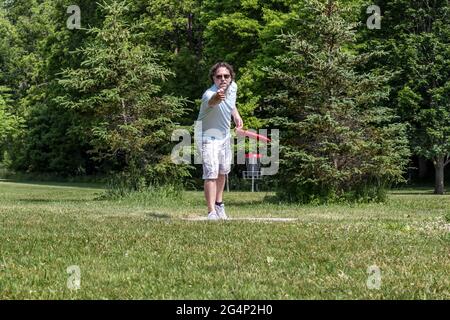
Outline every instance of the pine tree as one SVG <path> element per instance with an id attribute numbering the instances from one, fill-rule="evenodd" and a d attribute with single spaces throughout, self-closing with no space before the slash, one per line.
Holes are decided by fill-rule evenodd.
<path id="1" fill-rule="evenodd" d="M 394 117 L 389 109 L 379 106 L 379 102 L 387 97 L 389 91 L 386 86 L 389 75 L 378 72 L 360 73 L 356 71 L 369 59 L 370 55 L 356 55 L 351 47 L 355 42 L 355 24 L 344 20 L 345 12 L 339 1 L 324 1 L 308 0 L 305 7 L 308 11 L 307 15 L 313 18 L 309 21 L 300 21 L 299 32 L 281 36 L 280 40 L 286 45 L 286 53 L 277 57 L 278 67 L 268 69 L 272 78 L 278 81 L 281 86 L 277 93 L 270 98 L 271 106 L 266 110 L 275 116 L 271 122 L 280 128 L 281 139 L 280 158 L 280 196 L 295 201 L 307 202 L 315 200 L 327 201 L 345 198 L 350 199 L 381 200 L 383 195 L 382 190 L 387 184 L 401 180 L 408 153 L 405 128 L 401 125 L 391 123 Z"/>
<path id="2" fill-rule="evenodd" d="M 69 93 L 57 99 L 62 106 L 75 110 L 84 116 L 86 121 L 84 127 L 95 148 L 90 153 L 99 158 L 116 158 L 122 162 L 124 170 L 122 178 L 126 179 L 128 186 L 134 189 L 139 189 L 149 184 L 161 183 L 187 174 L 186 167 L 173 165 L 170 160 L 170 137 L 175 124 L 174 120 L 180 117 L 184 111 L 184 101 L 176 97 L 160 94 L 160 86 L 172 73 L 159 63 L 158 56 L 150 46 L 139 41 L 144 27 L 140 24 L 130 25 L 124 17 L 127 7 L 124 3 L 114 1 L 109 4 L 104 3 L 100 6 L 106 15 L 102 28 L 93 28 L 88 31 L 94 39 L 76 52 L 84 59 L 79 69 L 67 69 L 62 73 L 60 82 Z"/>
<path id="3" fill-rule="evenodd" d="M 450 28 L 448 22 L 450 15 L 450 4 L 448 0 L 437 0 L 433 1 L 423 0 L 414 1 L 402 0 L 393 1 L 379 0 L 375 2 L 383 11 L 382 28 L 376 32 L 366 32 L 364 38 L 367 45 L 366 50 L 382 50 L 386 53 L 383 59 L 374 59 L 371 65 L 381 65 L 396 71 L 396 76 L 389 82 L 392 89 L 391 96 L 388 103 L 396 107 L 398 113 L 401 117 L 401 121 L 408 123 L 410 144 L 414 154 L 432 161 L 435 168 L 435 194 L 444 194 L 444 168 L 450 161 L 450 107 L 449 103 L 450 51 Z"/>

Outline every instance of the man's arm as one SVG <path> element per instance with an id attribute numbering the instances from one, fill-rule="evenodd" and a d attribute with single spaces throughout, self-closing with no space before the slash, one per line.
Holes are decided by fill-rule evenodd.
<path id="1" fill-rule="evenodd" d="M 237 92 L 237 84 L 234 82 L 232 82 L 230 86 L 231 92 L 230 91 L 232 103 L 234 106 L 232 113 L 233 119 L 237 128 L 242 128 L 243 126 L 243 121 L 236 106 Z"/>
<path id="2" fill-rule="evenodd" d="M 224 99 L 225 101 L 225 93 L 226 87 L 222 87 L 218 89 L 218 91 L 212 97 L 208 102 L 208 106 L 211 107 L 213 107 L 217 105 L 223 101 Z"/>
<path id="3" fill-rule="evenodd" d="M 242 128 L 243 126 L 243 121 L 241 117 L 237 108 L 238 107 L 235 107 L 232 112 L 232 114 L 235 124 L 237 128 Z"/>

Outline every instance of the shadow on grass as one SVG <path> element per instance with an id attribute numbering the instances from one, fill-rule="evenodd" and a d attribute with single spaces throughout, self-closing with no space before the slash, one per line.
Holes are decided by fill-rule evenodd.
<path id="1" fill-rule="evenodd" d="M 80 188 L 93 189 L 91 188 L 98 189 L 104 189 L 105 187 L 104 185 L 100 183 L 69 182 L 57 182 L 47 181 L 43 182 L 35 181 L 29 181 L 17 179 L 0 179 L 0 183 L 3 182 L 14 183 L 18 184 L 31 185 L 41 186 L 58 187 L 69 187 Z"/>
<path id="2" fill-rule="evenodd" d="M 391 195 L 439 195 L 434 193 L 434 187 L 432 186 L 411 186 L 413 187 L 408 187 L 392 189 L 387 192 Z M 445 191 L 444 195 L 448 195 L 450 192 L 450 188 L 446 188 Z"/>
<path id="3" fill-rule="evenodd" d="M 245 208 L 248 207 L 269 205 L 282 206 L 307 206 L 310 204 L 304 204 L 286 201 L 274 195 L 265 195 L 259 199 L 251 199 L 251 200 L 243 198 L 241 199 L 225 199 L 225 206 L 237 206 Z"/>
<path id="4" fill-rule="evenodd" d="M 146 213 L 145 216 L 150 219 L 157 219 L 170 220 L 171 218 L 172 217 L 168 214 L 153 212 L 148 212 L 150 213 Z"/>
<path id="5" fill-rule="evenodd" d="M 431 196 L 440 196 L 432 191 L 424 192 L 416 192 L 412 191 L 410 192 L 392 192 L 389 194 L 394 195 L 410 195 Z M 442 196 L 449 196 L 450 194 L 448 193 L 443 194 L 445 195 L 439 195 Z"/>
<path id="6" fill-rule="evenodd" d="M 27 199 L 22 199 L 18 198 L 20 199 L 14 199 L 14 201 L 30 204 L 35 203 L 59 203 L 63 202 L 74 203 L 84 203 L 93 201 L 97 201 L 99 200 L 91 199 L 33 199 L 25 198 Z"/>
<path id="7" fill-rule="evenodd" d="M 421 183 L 423 184 L 416 183 L 405 185 L 401 185 L 393 187 L 389 190 L 387 191 L 391 194 L 417 195 L 434 195 L 435 186 L 434 183 L 430 183 L 426 182 L 428 183 Z M 446 193 L 450 193 L 450 187 L 448 186 L 444 186 L 444 192 Z"/>

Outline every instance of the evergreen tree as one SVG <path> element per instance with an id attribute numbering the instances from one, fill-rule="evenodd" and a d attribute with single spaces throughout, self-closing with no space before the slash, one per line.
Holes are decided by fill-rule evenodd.
<path id="1" fill-rule="evenodd" d="M 23 0 L 4 2 L 3 15 L 6 19 L 6 24 L 0 23 L 4 26 L 13 26 L 5 29 L 6 37 L 0 40 L 0 51 L 8 53 L 3 56 L 1 79 L 11 88 L 12 98 L 10 105 L 11 112 L 24 119 L 24 128 L 9 142 L 7 147 L 10 158 L 10 168 L 17 171 L 42 172 L 60 175 L 67 175 L 92 173 L 93 163 L 86 154 L 89 142 L 80 140 L 81 135 L 77 134 L 75 129 L 80 119 L 73 111 L 61 109 L 51 100 L 60 93 L 61 88 L 55 80 L 62 67 L 76 66 L 80 63 L 67 52 L 77 47 L 84 40 L 85 32 L 81 30 L 69 30 L 66 25 L 68 5 L 72 3 L 67 0 Z M 92 21 L 88 10 L 90 1 L 80 0 L 78 3 L 83 11 L 83 21 L 87 24 Z"/>
<path id="2" fill-rule="evenodd" d="M 391 124 L 394 118 L 390 110 L 379 105 L 380 100 L 385 99 L 388 93 L 386 82 L 389 75 L 376 72 L 358 73 L 357 69 L 367 61 L 370 55 L 356 55 L 351 48 L 355 41 L 355 30 L 356 24 L 347 22 L 340 2 L 331 0 L 324 1 L 308 0 L 305 6 L 311 21 L 299 20 L 299 32 L 285 35 L 280 37 L 281 42 L 286 45 L 286 53 L 277 57 L 277 67 L 268 69 L 270 76 L 279 82 L 281 87 L 276 94 L 271 97 L 271 106 L 265 110 L 273 115 L 272 123 L 281 129 L 280 170 L 280 196 L 291 200 L 305 202 L 316 200 L 327 201 L 339 198 L 380 200 L 383 194 L 382 190 L 387 184 L 401 180 L 403 169 L 407 161 L 408 152 L 407 143 L 403 125 Z"/>
<path id="3" fill-rule="evenodd" d="M 447 20 L 450 15 L 450 5 L 448 0 L 437 0 L 433 1 L 423 0 L 413 1 L 397 0 L 395 1 L 378 1 L 374 2 L 383 10 L 382 28 L 378 30 L 364 32 L 365 50 L 381 50 L 385 52 L 384 58 L 372 59 L 371 66 L 378 66 L 382 65 L 395 71 L 396 75 L 391 79 L 390 84 L 392 91 L 388 103 L 396 107 L 402 121 L 409 124 L 409 139 L 411 147 L 415 154 L 432 161 L 435 168 L 435 194 L 444 194 L 444 168 L 449 163 L 450 151 L 449 116 L 450 108 L 448 94 L 450 71 L 450 28 Z"/>
<path id="4" fill-rule="evenodd" d="M 204 89 L 209 66 L 206 66 L 203 57 L 203 25 L 199 22 L 202 0 L 132 0 L 130 4 L 129 19 L 140 23 L 145 26 L 142 41 L 149 43 L 157 52 L 161 53 L 160 61 L 170 66 L 175 75 L 162 84 L 161 91 L 165 93 L 186 97 L 189 112 L 184 115 L 184 124 L 191 124 L 198 114 L 197 105 L 194 101 L 200 97 Z"/>
<path id="5" fill-rule="evenodd" d="M 84 130 L 90 139 L 93 146 L 92 154 L 100 159 L 117 158 L 123 163 L 124 169 L 123 178 L 127 180 L 128 186 L 134 189 L 139 189 L 149 184 L 160 183 L 187 175 L 186 167 L 173 165 L 170 159 L 170 137 L 175 125 L 174 121 L 184 113 L 184 103 L 181 99 L 168 95 L 160 96 L 160 86 L 172 73 L 159 63 L 158 56 L 152 47 L 142 44 L 141 40 L 143 28 L 143 24 L 130 25 L 125 18 L 127 7 L 124 3 L 113 1 L 109 4 L 104 3 L 100 6 L 107 14 L 101 28 L 93 28 L 88 31 L 94 38 L 78 51 L 83 60 L 79 69 L 64 69 L 60 83 L 68 90 L 68 94 L 59 97 L 58 101 L 62 106 L 75 110 L 86 119 L 80 132 Z"/>

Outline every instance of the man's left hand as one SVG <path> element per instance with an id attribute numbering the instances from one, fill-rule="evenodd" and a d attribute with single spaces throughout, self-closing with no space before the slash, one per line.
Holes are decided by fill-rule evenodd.
<path id="1" fill-rule="evenodd" d="M 234 123 L 235 121 L 236 128 L 242 128 L 243 126 L 243 121 L 241 117 L 239 116 L 241 115 L 236 115 L 232 118 L 234 118 Z"/>

